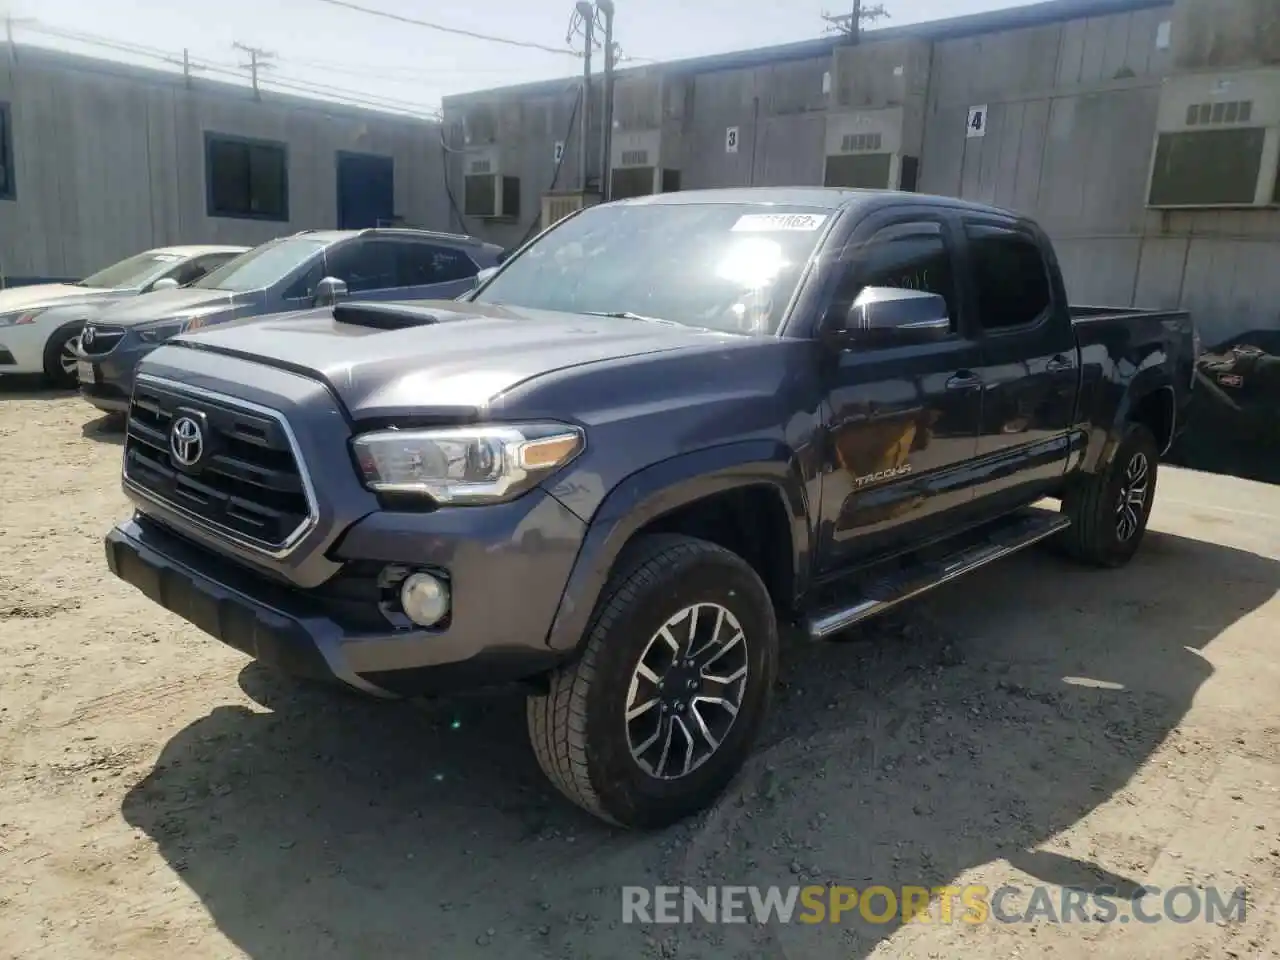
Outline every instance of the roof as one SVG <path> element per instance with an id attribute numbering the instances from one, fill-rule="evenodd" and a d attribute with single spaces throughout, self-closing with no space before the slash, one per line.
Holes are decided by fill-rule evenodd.
<path id="1" fill-rule="evenodd" d="M 907 39 L 939 41 L 1037 26 L 1078 19 L 1135 12 L 1148 9 L 1173 6 L 1174 0 L 1043 0 L 1037 3 L 933 21 L 863 30 L 861 36 L 868 42 Z M 618 70 L 615 77 L 654 75 L 676 76 L 755 67 L 791 61 L 815 59 L 830 56 L 834 50 L 849 43 L 844 36 L 829 36 L 789 44 L 680 60 Z M 466 105 L 469 101 L 491 99 L 498 95 L 547 95 L 563 93 L 567 84 L 581 84 L 581 76 L 483 90 L 442 98 L 445 107 Z"/>
<path id="2" fill-rule="evenodd" d="M 988 205 L 945 196 L 875 189 L 857 189 L 799 186 L 794 187 L 726 188 L 685 191 L 644 196 L 615 201 L 604 206 L 637 205 L 676 205 L 720 203 L 810 207 L 816 209 L 834 211 L 857 205 L 880 205 L 891 201 L 924 203 L 929 205 L 1015 216 L 1012 212 Z"/>
<path id="3" fill-rule="evenodd" d="M 250 248 L 246 246 L 232 245 L 180 245 L 155 248 L 148 252 L 160 254 L 168 254 L 187 258 L 220 253 L 228 253 L 237 254 L 245 252 Z"/>
<path id="4" fill-rule="evenodd" d="M 412 227 L 381 227 L 372 228 L 341 230 L 319 229 L 304 229 L 290 236 L 296 237 L 301 236 L 327 243 L 332 243 L 360 235 L 377 236 L 392 236 L 434 240 L 468 246 L 491 247 L 497 246 L 470 235 Z"/>

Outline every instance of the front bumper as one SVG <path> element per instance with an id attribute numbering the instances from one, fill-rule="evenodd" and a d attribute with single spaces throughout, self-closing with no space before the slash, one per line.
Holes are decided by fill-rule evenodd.
<path id="1" fill-rule="evenodd" d="M 147 342 L 133 332 L 129 332 L 109 353 L 99 355 L 89 354 L 82 350 L 78 353 L 80 389 L 81 397 L 104 412 L 127 413 L 138 363 L 160 345 Z"/>
<path id="2" fill-rule="evenodd" d="M 43 352 L 50 332 L 38 323 L 0 327 L 0 374 L 30 374 L 43 372 Z"/>
<path id="3" fill-rule="evenodd" d="M 443 509 L 423 514 L 378 512 L 358 522 L 345 533 L 334 552 L 343 565 L 338 575 L 316 588 L 303 589 L 247 567 L 191 542 L 142 514 L 116 526 L 106 537 L 106 555 L 112 572 L 156 602 L 229 646 L 292 674 L 339 682 L 377 696 L 420 696 L 529 679 L 553 669 L 565 655 L 548 647 L 547 638 L 584 533 L 582 522 L 549 494 L 536 490 L 513 502 L 492 507 Z M 387 563 L 446 571 L 452 584 L 452 613 L 444 627 L 429 629 L 392 625 L 367 586 Z"/>

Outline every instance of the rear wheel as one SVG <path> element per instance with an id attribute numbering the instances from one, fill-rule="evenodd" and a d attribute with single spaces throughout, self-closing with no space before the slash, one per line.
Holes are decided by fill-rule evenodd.
<path id="1" fill-rule="evenodd" d="M 548 695 L 529 697 L 527 715 L 532 744 L 543 771 L 566 796 L 599 818 L 627 827 L 660 827 L 710 806 L 738 772 L 750 751 L 769 702 L 777 667 L 777 629 L 770 597 L 755 571 L 739 556 L 708 542 L 676 535 L 648 536 L 631 547 L 600 597 L 581 658 L 552 677 Z"/>
<path id="2" fill-rule="evenodd" d="M 58 328 L 47 341 L 43 356 L 43 368 L 45 379 L 51 386 L 68 389 L 74 388 L 78 385 L 77 366 L 80 337 L 83 330 L 83 322 L 73 322 Z"/>
<path id="3" fill-rule="evenodd" d="M 1154 500 L 1159 454 L 1157 442 L 1149 428 L 1140 423 L 1129 423 L 1125 428 L 1113 458 L 1105 470 L 1081 480 L 1063 497 L 1063 509 L 1073 523 L 1063 534 L 1062 545 L 1072 557 L 1097 566 L 1118 567 L 1127 563 L 1136 552 L 1143 538 Z"/>

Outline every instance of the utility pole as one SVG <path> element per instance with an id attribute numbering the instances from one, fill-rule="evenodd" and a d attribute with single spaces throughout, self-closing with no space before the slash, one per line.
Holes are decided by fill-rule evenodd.
<path id="1" fill-rule="evenodd" d="M 597 11 L 603 15 L 604 51 L 603 109 L 602 116 L 600 192 L 602 202 L 608 202 L 610 198 L 611 178 L 611 152 L 614 105 L 614 74 L 616 62 L 617 50 L 613 40 L 613 30 L 615 11 L 613 0 L 596 0 Z"/>
<path id="2" fill-rule="evenodd" d="M 822 19 L 828 23 L 827 32 L 845 34 L 852 45 L 859 44 L 861 37 L 861 25 L 863 21 L 877 21 L 890 15 L 881 2 L 867 7 L 862 0 L 852 0 L 852 8 L 850 14 L 834 15 L 823 12 Z"/>
<path id="3" fill-rule="evenodd" d="M 24 24 L 34 24 L 38 22 L 32 18 L 15 18 L 9 11 L 4 15 L 5 25 L 5 34 L 10 64 L 16 63 L 17 55 L 14 28 Z"/>
<path id="4" fill-rule="evenodd" d="M 587 188 L 588 173 L 590 117 L 591 57 L 594 41 L 594 26 L 595 12 L 589 0 L 578 0 L 575 7 L 583 32 L 584 43 L 583 48 L 584 67 L 579 110 L 579 187 L 584 193 Z"/>
<path id="5" fill-rule="evenodd" d="M 257 101 L 261 99 L 259 84 L 259 71 L 272 68 L 274 65 L 268 62 L 275 55 L 263 49 L 236 42 L 231 46 L 249 54 L 250 60 L 248 64 L 241 64 L 242 69 L 250 70 L 251 83 L 254 97 Z"/>

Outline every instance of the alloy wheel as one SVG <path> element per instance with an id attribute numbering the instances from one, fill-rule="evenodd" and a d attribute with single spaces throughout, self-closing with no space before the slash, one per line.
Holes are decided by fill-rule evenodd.
<path id="1" fill-rule="evenodd" d="M 1145 511 L 1149 489 L 1149 464 L 1146 454 L 1139 452 L 1132 457 L 1125 470 L 1116 506 L 1116 538 L 1123 543 L 1131 539 L 1138 531 Z"/>
<path id="2" fill-rule="evenodd" d="M 648 775 L 663 781 L 683 778 L 712 758 L 727 735 L 740 711 L 747 684 L 749 668 L 746 634 L 734 614 L 718 603 L 698 603 L 679 610 L 652 636 L 641 655 L 631 678 L 625 711 L 627 738 L 633 759 Z"/>
<path id="3" fill-rule="evenodd" d="M 59 354 L 59 364 L 63 372 L 71 376 L 76 373 L 80 343 L 80 335 L 71 338 L 64 343 Z"/>

